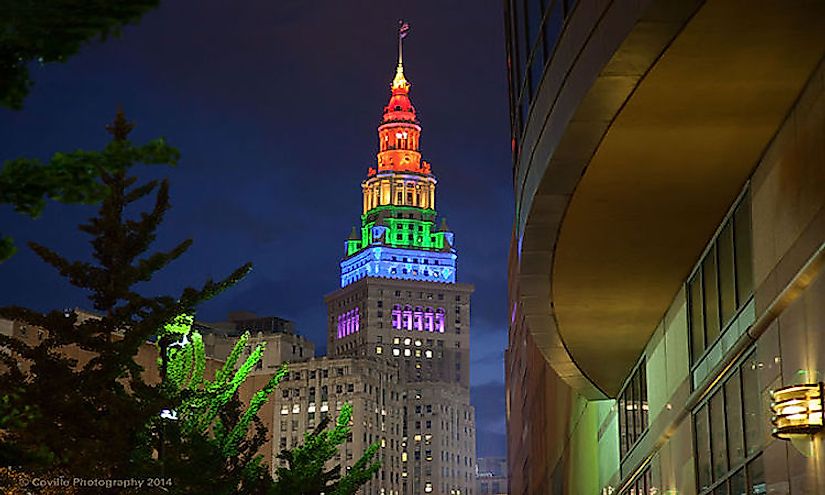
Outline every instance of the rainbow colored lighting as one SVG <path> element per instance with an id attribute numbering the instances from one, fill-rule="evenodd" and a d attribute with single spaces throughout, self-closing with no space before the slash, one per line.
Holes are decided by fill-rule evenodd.
<path id="1" fill-rule="evenodd" d="M 443 221 L 440 227 L 436 223 L 435 196 L 436 179 L 432 174 L 430 164 L 423 160 L 420 151 L 420 137 L 422 129 L 409 96 L 410 84 L 404 75 L 401 44 L 399 47 L 399 58 L 388 104 L 384 107 L 383 118 L 378 128 L 379 146 L 376 166 L 369 168 L 366 180 L 362 181 L 363 203 L 360 229 L 355 229 L 345 243 L 345 257 L 341 262 L 341 287 L 345 286 L 367 277 L 374 277 L 447 283 L 456 283 L 456 253 L 454 247 L 454 235 Z"/>

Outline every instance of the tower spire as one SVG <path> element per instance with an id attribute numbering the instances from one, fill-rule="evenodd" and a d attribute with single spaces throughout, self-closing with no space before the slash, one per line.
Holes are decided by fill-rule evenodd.
<path id="1" fill-rule="evenodd" d="M 407 35 L 410 29 L 409 24 L 403 21 L 399 21 L 398 55 L 398 62 L 396 70 L 396 74 L 393 81 L 392 90 L 401 89 L 407 90 L 409 88 L 409 84 L 405 78 L 403 71 L 403 40 Z"/>

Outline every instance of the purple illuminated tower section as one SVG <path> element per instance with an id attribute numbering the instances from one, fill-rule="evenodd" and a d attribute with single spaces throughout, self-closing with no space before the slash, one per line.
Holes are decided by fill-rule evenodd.
<path id="1" fill-rule="evenodd" d="M 360 311 L 358 307 L 355 308 L 338 315 L 337 324 L 337 338 L 343 338 L 358 332 L 359 331 L 360 317 Z"/>

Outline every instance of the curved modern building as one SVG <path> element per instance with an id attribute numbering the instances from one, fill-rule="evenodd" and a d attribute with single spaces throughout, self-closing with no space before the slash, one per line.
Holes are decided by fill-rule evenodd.
<path id="1" fill-rule="evenodd" d="M 825 46 L 825 2 L 812 0 L 782 2 L 717 0 L 505 0 L 505 12 L 516 206 L 510 261 L 510 330 L 506 357 L 510 487 L 512 494 L 825 494 L 825 435 L 820 431 L 822 383 L 825 379 Z"/>

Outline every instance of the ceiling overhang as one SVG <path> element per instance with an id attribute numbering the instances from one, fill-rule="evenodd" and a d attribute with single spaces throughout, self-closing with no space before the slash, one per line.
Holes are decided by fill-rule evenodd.
<path id="1" fill-rule="evenodd" d="M 535 310 L 526 312 L 530 330 L 547 359 L 559 375 L 588 397 L 615 396 L 710 238 L 746 181 L 825 53 L 825 3 L 820 1 L 766 2 L 707 0 L 696 10 L 682 9 L 681 15 L 663 23 L 643 15 L 598 75 L 566 127 L 546 167 L 523 224 L 519 286 L 522 304 Z"/>

